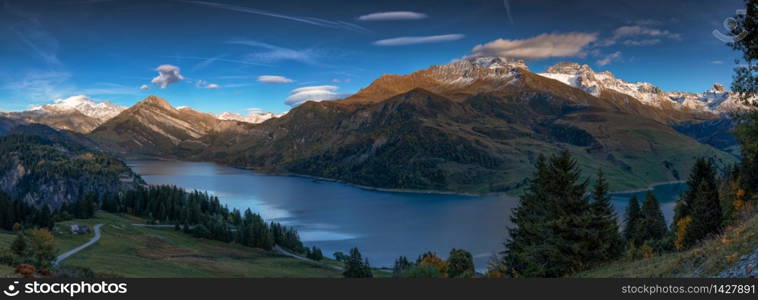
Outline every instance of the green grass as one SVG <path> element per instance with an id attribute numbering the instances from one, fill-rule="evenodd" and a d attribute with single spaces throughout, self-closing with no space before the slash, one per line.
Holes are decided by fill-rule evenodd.
<path id="1" fill-rule="evenodd" d="M 75 220 L 59 223 L 65 226 L 69 224 L 107 224 L 102 227 L 102 236 L 99 242 L 67 259 L 62 264 L 88 268 L 102 276 L 153 278 L 180 277 L 184 278 L 249 277 L 292 277 L 296 278 L 341 277 L 341 272 L 326 267 L 319 264 L 293 259 L 274 252 L 215 241 L 195 238 L 189 235 L 169 229 L 141 227 L 130 225 L 141 221 L 132 217 L 123 217 L 98 211 L 96 218 L 84 220 Z M 60 250 L 68 250 L 85 242 L 92 236 L 63 234 L 56 236 Z"/>
<path id="2" fill-rule="evenodd" d="M 617 262 L 578 274 L 577 277 L 611 278 L 646 278 L 669 277 L 711 277 L 731 267 L 744 255 L 753 252 L 758 245 L 758 215 L 754 215 L 743 223 L 726 229 L 722 235 L 705 241 L 699 246 L 687 251 L 670 253 L 646 259 Z"/>
<path id="3" fill-rule="evenodd" d="M 102 237 L 97 243 L 65 260 L 60 264 L 88 268 L 103 277 L 154 278 L 219 278 L 232 277 L 259 278 L 264 277 L 287 278 L 342 278 L 342 272 L 331 268 L 327 265 L 344 267 L 343 263 L 327 258 L 318 263 L 304 261 L 284 256 L 279 253 L 211 240 L 195 238 L 190 235 L 167 228 L 150 228 L 131 225 L 144 223 L 143 219 L 128 215 L 116 215 L 98 211 L 95 218 L 73 220 L 57 223 L 58 228 L 55 232 L 56 245 L 60 253 L 70 250 L 90 240 L 94 234 L 76 235 L 68 233 L 68 226 L 72 224 L 88 225 L 105 224 L 101 229 Z M 8 249 L 15 237 L 13 232 L 0 232 L 0 249 Z M 14 273 L 15 269 L 10 266 L 0 265 L 0 278 L 17 277 Z M 391 277 L 390 273 L 382 270 L 374 269 L 374 277 L 379 278 Z"/>

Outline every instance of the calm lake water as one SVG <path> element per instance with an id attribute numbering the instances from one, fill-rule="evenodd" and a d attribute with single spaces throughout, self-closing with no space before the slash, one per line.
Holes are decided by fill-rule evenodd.
<path id="1" fill-rule="evenodd" d="M 328 256 L 337 251 L 347 252 L 351 247 L 358 247 L 374 267 L 391 267 L 396 258 L 403 255 L 413 259 L 428 250 L 445 257 L 452 248 L 463 248 L 473 253 L 477 269 L 483 270 L 492 255 L 503 250 L 502 244 L 506 238 L 510 212 L 518 203 L 518 198 L 500 195 L 470 196 L 381 192 L 362 189 L 345 184 L 299 177 L 263 175 L 252 171 L 227 167 L 211 163 L 147 160 L 133 160 L 126 163 L 151 184 L 166 184 L 191 189 L 203 190 L 218 196 L 222 203 L 241 210 L 248 208 L 264 217 L 297 228 L 306 246 L 318 246 Z M 653 191 L 662 202 L 666 217 L 670 221 L 675 198 L 681 191 L 682 185 L 660 185 Z M 629 194 L 614 195 L 613 200 L 620 216 L 627 203 Z"/>

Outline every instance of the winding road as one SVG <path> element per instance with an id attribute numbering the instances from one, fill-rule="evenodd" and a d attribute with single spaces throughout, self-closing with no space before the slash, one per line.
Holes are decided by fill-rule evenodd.
<path id="1" fill-rule="evenodd" d="M 60 255 L 53 261 L 53 265 L 56 266 L 62 261 L 71 256 L 90 246 L 98 241 L 101 237 L 101 228 L 104 224 L 96 224 L 94 227 L 94 237 L 84 244 L 80 246 L 66 252 Z"/>

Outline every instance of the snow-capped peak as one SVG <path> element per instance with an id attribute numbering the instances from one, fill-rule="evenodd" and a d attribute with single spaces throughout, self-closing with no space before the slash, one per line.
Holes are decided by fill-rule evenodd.
<path id="1" fill-rule="evenodd" d="M 660 107 L 665 102 L 672 102 L 661 89 L 650 83 L 644 82 L 628 82 L 617 78 L 610 72 L 595 72 L 587 65 L 580 65 L 576 63 L 562 62 L 548 68 L 547 72 L 538 74 L 542 76 L 560 81 L 570 86 L 581 89 L 595 96 L 600 96 L 604 90 L 610 90 L 631 96 L 646 104 Z"/>
<path id="2" fill-rule="evenodd" d="M 665 92 L 653 84 L 645 82 L 628 82 L 615 77 L 611 72 L 595 72 L 587 65 L 580 65 L 576 63 L 562 62 L 548 68 L 546 72 L 538 75 L 556 80 L 573 87 L 581 89 L 595 96 L 600 96 L 605 89 L 628 95 L 640 101 L 644 104 L 660 107 L 665 103 L 675 108 L 686 108 L 698 111 L 717 113 L 723 113 L 737 110 L 748 109 L 748 106 L 743 104 L 734 93 L 729 92 L 719 83 L 714 84 L 712 88 L 702 93 L 672 92 Z"/>
<path id="3" fill-rule="evenodd" d="M 34 107 L 30 110 L 37 111 L 43 111 L 51 113 L 74 110 L 78 111 L 85 115 L 99 120 L 103 122 L 109 120 L 128 108 L 105 101 L 97 103 L 92 99 L 84 95 L 77 95 L 62 99 L 58 99 L 54 100 L 54 104 L 50 104 Z"/>
<path id="4" fill-rule="evenodd" d="M 729 91 L 726 91 L 723 85 L 719 83 L 715 83 L 712 88 L 702 93 L 672 92 L 666 94 L 674 101 L 681 104 L 681 105 L 692 109 L 717 113 L 726 113 L 741 110 L 750 109 L 736 94 Z M 754 98 L 751 102 L 755 102 Z"/>
<path id="5" fill-rule="evenodd" d="M 466 86 L 480 79 L 492 80 L 496 80 L 508 82 L 519 77 L 520 69 L 529 70 L 524 61 L 501 57 L 468 57 L 453 62 L 447 65 L 435 66 L 429 69 L 433 78 L 440 82 L 451 85 Z"/>
<path id="6" fill-rule="evenodd" d="M 256 124 L 261 123 L 267 120 L 281 117 L 287 113 L 276 114 L 269 112 L 250 112 L 246 117 L 238 113 L 226 112 L 222 113 L 217 115 L 217 118 L 221 120 L 231 120 L 250 123 Z"/>

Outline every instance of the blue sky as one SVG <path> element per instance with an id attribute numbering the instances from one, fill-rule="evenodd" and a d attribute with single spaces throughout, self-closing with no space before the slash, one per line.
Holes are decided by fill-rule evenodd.
<path id="1" fill-rule="evenodd" d="M 131 105 L 149 95 L 162 96 L 176 106 L 190 106 L 202 111 L 217 113 L 228 111 L 242 113 L 252 108 L 279 113 L 289 110 L 298 97 L 317 95 L 334 98 L 355 92 L 383 74 L 403 74 L 470 55 L 477 45 L 495 52 L 524 57 L 531 70 L 539 72 L 558 61 L 572 61 L 589 64 L 595 70 L 609 70 L 620 78 L 631 81 L 649 81 L 667 90 L 704 91 L 716 81 L 729 85 L 736 54 L 711 33 L 715 29 L 726 32 L 721 23 L 745 5 L 739 0 L 715 1 L 588 1 L 483 1 L 289 1 L 144 1 L 74 0 L 66 1 L 0 0 L 0 110 L 20 110 L 80 94 L 122 105 Z"/>

